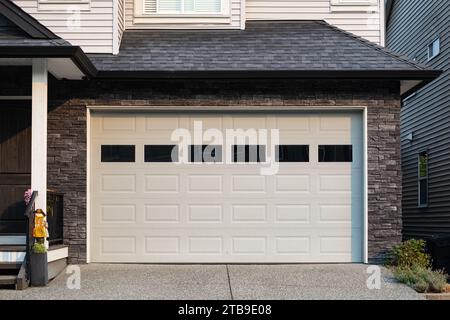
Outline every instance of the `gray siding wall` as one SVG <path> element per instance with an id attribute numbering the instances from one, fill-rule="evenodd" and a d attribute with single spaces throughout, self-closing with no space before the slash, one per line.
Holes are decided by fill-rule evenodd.
<path id="1" fill-rule="evenodd" d="M 403 181 L 403 230 L 404 238 L 419 237 L 426 237 L 436 234 L 446 233 L 450 234 L 450 1 L 446 0 L 420 1 L 414 0 L 394 0 L 391 17 L 387 27 L 387 47 L 427 65 L 445 71 L 441 77 L 404 102 L 401 114 L 402 159 Z M 429 204 L 427 208 L 418 208 L 418 153 L 428 149 L 429 159 Z M 438 35 L 441 40 L 441 51 L 440 55 L 428 62 L 428 46 Z M 410 132 L 415 136 L 411 144 L 405 138 Z"/>

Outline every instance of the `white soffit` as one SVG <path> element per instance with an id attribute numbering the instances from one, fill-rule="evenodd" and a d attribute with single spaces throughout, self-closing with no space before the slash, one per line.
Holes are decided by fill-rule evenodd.
<path id="1" fill-rule="evenodd" d="M 410 90 L 421 83 L 423 81 L 421 80 L 404 80 L 402 81 L 401 82 L 401 90 L 400 90 L 402 95 Z"/>
<path id="2" fill-rule="evenodd" d="M 48 58 L 48 70 L 52 75 L 58 79 L 81 80 L 85 75 L 70 58 Z M 32 58 L 0 58 L 0 66 L 31 66 L 32 62 Z"/>
<path id="3" fill-rule="evenodd" d="M 48 58 L 48 69 L 50 73 L 58 79 L 80 80 L 84 78 L 84 74 L 76 65 L 70 58 Z"/>

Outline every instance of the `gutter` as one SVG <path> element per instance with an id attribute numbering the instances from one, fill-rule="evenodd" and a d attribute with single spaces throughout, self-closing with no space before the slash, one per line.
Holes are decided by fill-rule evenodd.
<path id="1" fill-rule="evenodd" d="M 376 70 L 335 70 L 285 71 L 221 71 L 217 71 L 98 71 L 96 78 L 100 79 L 131 80 L 177 80 L 200 79 L 296 79 L 325 80 L 356 80 L 360 79 L 367 80 L 395 80 L 397 81 L 416 80 L 421 82 L 400 95 L 402 99 L 421 89 L 441 75 L 443 71 L 437 70 L 388 70 L 384 71 Z"/>
<path id="2" fill-rule="evenodd" d="M 79 46 L 2 46 L 0 52 L 0 58 L 70 58 L 77 67 L 89 78 L 94 78 L 97 74 L 98 71 L 91 61 Z"/>
<path id="3" fill-rule="evenodd" d="M 238 70 L 234 71 L 219 70 L 215 71 L 98 71 L 96 78 L 103 79 L 193 79 L 350 79 L 395 80 L 434 80 L 443 72 L 434 70 L 387 70 L 385 71 L 375 70 L 305 70 L 298 71 L 292 70 L 282 71 L 250 71 Z"/>

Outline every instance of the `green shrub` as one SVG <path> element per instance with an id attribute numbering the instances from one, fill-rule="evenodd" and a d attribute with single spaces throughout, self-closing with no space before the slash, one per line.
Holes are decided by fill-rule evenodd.
<path id="1" fill-rule="evenodd" d="M 47 251 L 47 250 L 44 244 L 42 243 L 37 242 L 35 243 L 34 244 L 32 249 L 33 251 L 33 253 L 40 254 L 46 253 Z"/>
<path id="2" fill-rule="evenodd" d="M 424 240 L 410 239 L 393 248 L 391 252 L 391 258 L 389 262 L 390 265 L 395 266 L 402 268 L 409 267 L 419 267 L 425 269 L 429 268 L 431 265 L 431 259 L 430 255 L 426 251 L 426 243 Z"/>
<path id="3" fill-rule="evenodd" d="M 412 267 L 398 267 L 394 269 L 394 275 L 397 280 L 413 288 L 418 292 L 422 293 L 425 292 L 429 292 L 438 293 L 443 292 L 447 282 L 448 277 L 442 270 L 434 271 L 429 268 L 425 268 L 417 266 Z"/>

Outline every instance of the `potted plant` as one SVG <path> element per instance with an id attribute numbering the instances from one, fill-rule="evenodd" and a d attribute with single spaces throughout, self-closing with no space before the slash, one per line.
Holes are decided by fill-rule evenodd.
<path id="1" fill-rule="evenodd" d="M 48 272 L 47 253 L 47 249 L 44 243 L 35 242 L 32 248 L 32 251 L 30 256 L 31 282 L 31 286 L 43 286 L 47 285 L 48 281 Z"/>
<path id="2" fill-rule="evenodd" d="M 45 286 L 48 282 L 48 278 L 47 247 L 45 242 L 48 237 L 48 225 L 46 219 L 46 215 L 44 211 L 40 209 L 36 209 L 33 214 L 34 214 L 34 226 L 33 231 L 34 243 L 31 252 L 30 259 L 31 286 Z"/>

